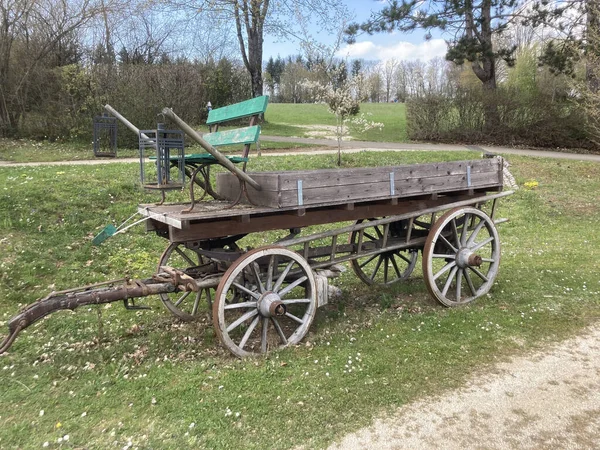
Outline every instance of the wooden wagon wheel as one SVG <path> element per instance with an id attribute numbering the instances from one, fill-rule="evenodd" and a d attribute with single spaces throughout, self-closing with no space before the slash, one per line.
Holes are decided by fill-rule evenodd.
<path id="1" fill-rule="evenodd" d="M 487 293 L 490 289 L 497 275 L 500 261 L 500 241 L 494 222 L 482 211 L 472 207 L 459 207 L 449 211 L 439 218 L 432 227 L 426 241 L 423 253 L 423 270 L 426 286 L 433 297 L 445 306 L 454 306 L 467 303 Z"/>
<path id="2" fill-rule="evenodd" d="M 315 315 L 317 302 L 315 277 L 308 263 L 297 253 L 282 247 L 264 247 L 250 251 L 236 260 L 223 276 L 217 289 L 213 311 L 213 323 L 217 334 L 224 346 L 237 356 L 242 357 L 263 353 L 273 348 L 296 344 L 305 336 Z"/>
<path id="3" fill-rule="evenodd" d="M 177 292 L 165 294 L 160 294 L 160 298 L 167 309 L 175 316 L 185 321 L 192 321 L 197 319 L 200 311 L 212 308 L 213 288 L 205 288 L 195 292 Z M 201 272 L 203 267 L 208 263 L 199 253 L 192 249 L 186 247 L 184 243 L 171 243 L 164 251 L 159 261 L 158 268 L 159 273 L 161 266 L 169 266 L 180 270 L 193 277 L 197 273 Z"/>
<path id="4" fill-rule="evenodd" d="M 369 256 L 360 257 L 351 261 L 353 270 L 358 277 L 365 283 L 369 285 L 380 284 L 385 284 L 389 285 L 407 279 L 410 275 L 415 267 L 418 256 L 417 250 L 396 249 Z M 379 225 L 365 228 L 363 234 L 363 245 L 376 247 L 381 245 L 383 240 L 384 226 Z M 359 235 L 359 231 L 353 231 L 350 236 L 350 243 L 358 245 Z M 356 221 L 356 224 L 364 223 L 363 219 Z M 373 221 L 377 219 L 368 219 L 368 221 Z"/>

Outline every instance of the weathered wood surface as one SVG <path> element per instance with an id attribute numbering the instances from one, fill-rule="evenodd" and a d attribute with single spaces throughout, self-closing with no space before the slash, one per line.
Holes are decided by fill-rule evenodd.
<path id="1" fill-rule="evenodd" d="M 248 196 L 254 205 L 276 208 L 347 202 L 357 202 L 369 200 L 408 197 L 420 195 L 486 188 L 494 189 L 501 188 L 503 182 L 501 157 L 477 160 L 367 168 L 277 172 L 254 172 L 250 175 L 263 189 L 259 192 L 249 187 Z M 240 187 L 237 179 L 226 173 L 219 173 L 217 177 L 217 192 L 225 198 L 233 199 L 238 196 Z"/>
<path id="2" fill-rule="evenodd" d="M 387 216 L 402 214 L 421 215 L 426 209 L 452 204 L 474 205 L 480 202 L 487 201 L 507 195 L 511 192 L 487 194 L 483 190 L 470 193 L 442 196 L 423 196 L 395 201 L 386 200 L 358 203 L 350 208 L 344 204 L 314 207 L 304 209 L 294 208 L 279 209 L 239 205 L 230 209 L 219 209 L 214 203 L 224 204 L 224 202 L 201 202 L 198 209 L 191 214 L 180 214 L 182 205 L 140 205 L 137 210 L 141 215 L 152 217 L 147 223 L 147 231 L 157 231 L 172 242 L 181 242 L 214 238 L 256 232 L 285 229 Z"/>

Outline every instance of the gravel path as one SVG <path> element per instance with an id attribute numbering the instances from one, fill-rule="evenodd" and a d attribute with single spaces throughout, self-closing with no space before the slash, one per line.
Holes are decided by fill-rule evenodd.
<path id="1" fill-rule="evenodd" d="M 475 377 L 462 388 L 439 397 L 430 398 L 402 407 L 391 417 L 377 420 L 369 427 L 347 436 L 338 444 L 331 446 L 329 450 L 346 449 L 514 449 L 595 449 L 600 447 L 600 323 L 579 336 L 552 347 L 546 351 L 525 357 L 516 358 L 510 362 L 497 365 L 493 373 Z"/>

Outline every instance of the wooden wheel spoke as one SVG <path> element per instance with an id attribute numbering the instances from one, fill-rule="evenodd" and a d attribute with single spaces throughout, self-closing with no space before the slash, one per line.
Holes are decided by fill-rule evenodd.
<path id="1" fill-rule="evenodd" d="M 254 262 L 251 265 L 253 275 L 258 285 L 259 289 L 261 293 L 265 293 L 266 292 L 263 284 L 261 278 L 260 280 L 260 275 L 258 270 L 259 268 L 258 263 Z"/>
<path id="2" fill-rule="evenodd" d="M 463 269 L 458 269 L 456 277 L 456 301 L 460 303 L 461 297 L 462 283 L 463 273 Z"/>
<path id="3" fill-rule="evenodd" d="M 271 317 L 271 321 L 279 336 L 283 345 L 287 345 L 288 343 L 287 339 L 278 321 L 273 317 Z"/>
<path id="4" fill-rule="evenodd" d="M 280 297 L 284 296 L 293 289 L 306 281 L 309 278 L 306 276 L 302 276 L 293 282 L 277 293 Z"/>
<path id="5" fill-rule="evenodd" d="M 440 238 L 454 254 L 458 252 L 458 249 L 449 242 L 443 234 L 440 234 Z"/>
<path id="6" fill-rule="evenodd" d="M 446 264 L 446 265 L 435 274 L 433 275 L 433 279 L 434 281 L 438 279 L 438 278 L 449 270 L 455 267 L 456 265 L 457 264 L 453 261 L 450 262 Z"/>
<path id="7" fill-rule="evenodd" d="M 198 310 L 199 304 L 202 294 L 203 290 L 199 290 L 196 294 L 196 296 L 192 310 L 192 316 L 196 315 Z"/>
<path id="8" fill-rule="evenodd" d="M 228 304 L 224 306 L 225 311 L 226 310 L 236 309 L 249 308 L 256 308 L 257 304 L 257 302 L 251 301 L 248 302 L 244 302 Z"/>
<path id="9" fill-rule="evenodd" d="M 303 299 L 292 299 L 282 300 L 282 303 L 286 305 L 297 304 L 307 304 L 311 302 L 311 299 L 305 298 Z"/>
<path id="10" fill-rule="evenodd" d="M 276 292 L 284 281 L 295 262 L 295 261 L 291 260 L 287 265 L 281 274 L 278 278 L 275 284 L 272 289 L 272 290 Z"/>
<path id="11" fill-rule="evenodd" d="M 366 236 L 369 240 L 373 241 L 377 241 L 379 239 L 375 237 L 366 232 L 363 232 L 363 235 Z"/>
<path id="12" fill-rule="evenodd" d="M 431 258 L 442 259 L 448 260 L 446 259 L 454 260 L 456 259 L 456 255 L 454 254 L 433 254 Z"/>
<path id="13" fill-rule="evenodd" d="M 471 249 L 472 252 L 475 252 L 482 248 L 486 245 L 494 241 L 494 237 L 492 236 L 479 243 L 476 243 Z"/>
<path id="14" fill-rule="evenodd" d="M 458 269 L 458 267 L 454 266 L 456 267 L 453 267 L 446 281 L 442 291 L 442 295 L 445 297 L 450 287 L 456 273 Z"/>
<path id="15" fill-rule="evenodd" d="M 383 274 L 384 279 L 384 283 L 387 283 L 388 281 L 389 263 L 389 256 L 384 255 L 383 257 L 384 259 L 383 263 L 384 275 Z"/>
<path id="16" fill-rule="evenodd" d="M 451 228 L 456 244 L 456 248 L 460 247 L 460 241 L 457 226 L 456 222 L 456 218 L 453 218 L 451 221 Z"/>
<path id="17" fill-rule="evenodd" d="M 190 258 L 188 256 L 178 245 L 176 248 L 175 246 L 175 251 L 191 265 L 189 266 L 196 266 L 197 264 Z"/>
<path id="18" fill-rule="evenodd" d="M 371 280 L 374 280 L 376 275 L 380 268 L 383 260 L 383 257 L 380 253 L 379 258 L 373 271 L 370 277 Z"/>
<path id="19" fill-rule="evenodd" d="M 392 265 L 396 273 L 398 278 L 402 278 L 402 272 L 400 271 L 398 266 L 394 257 L 393 256 L 389 259 L 391 259 Z M 402 254 L 397 256 L 401 256 L 402 258 Z"/>
<path id="20" fill-rule="evenodd" d="M 489 281 L 488 280 L 488 278 L 481 272 L 477 269 L 473 267 L 469 267 L 470 270 L 472 271 L 485 282 Z"/>
<path id="21" fill-rule="evenodd" d="M 370 257 L 364 262 L 359 265 L 360 268 L 362 268 L 372 261 L 377 257 L 380 255 L 375 254 L 377 255 L 373 255 Z"/>
<path id="22" fill-rule="evenodd" d="M 254 298 L 258 300 L 260 298 L 260 294 L 257 293 L 252 291 L 244 286 L 238 283 L 235 282 L 231 284 L 241 291 L 246 293 Z"/>
<path id="23" fill-rule="evenodd" d="M 396 253 L 395 251 L 395 256 L 397 256 L 403 260 L 408 264 L 411 264 L 412 261 L 409 258 L 399 251 L 397 251 Z M 391 259 L 394 260 L 394 258 Z"/>
<path id="24" fill-rule="evenodd" d="M 250 318 L 251 318 L 258 314 L 258 311 L 255 309 L 252 310 L 247 312 L 241 316 L 236 320 L 229 325 L 226 329 L 227 332 L 231 332 L 231 331 L 239 326 L 243 323 Z"/>
<path id="25" fill-rule="evenodd" d="M 245 346 L 252 333 L 256 327 L 261 317 L 257 315 L 251 323 L 250 325 L 244 334 L 244 335 L 239 345 L 240 349 L 243 349 Z"/>
<path id="26" fill-rule="evenodd" d="M 268 318 L 264 317 L 262 321 L 261 340 L 261 352 L 266 354 L 267 350 L 267 344 L 268 324 Z"/>
<path id="27" fill-rule="evenodd" d="M 466 245 L 468 229 L 469 227 L 469 223 L 471 215 L 467 213 L 467 214 L 464 215 L 464 219 L 461 231 L 460 242 L 460 246 L 463 247 Z"/>
<path id="28" fill-rule="evenodd" d="M 383 238 L 383 234 L 379 228 L 379 226 L 374 226 L 376 227 L 372 227 L 375 229 L 376 233 L 377 234 L 379 239 Z"/>
<path id="29" fill-rule="evenodd" d="M 300 324 L 304 324 L 304 321 L 291 313 L 287 312 L 286 311 L 285 316 L 288 317 L 296 322 Z"/>
<path id="30" fill-rule="evenodd" d="M 191 293 L 191 291 L 187 291 L 180 297 L 174 305 L 174 306 L 178 307 Z"/>
<path id="31" fill-rule="evenodd" d="M 266 288 L 268 291 L 272 289 L 273 285 L 273 273 L 275 269 L 275 255 L 271 255 L 268 266 L 267 273 Z"/>
<path id="32" fill-rule="evenodd" d="M 468 287 L 474 297 L 476 295 L 476 291 L 475 287 L 471 278 L 468 270 L 465 270 L 464 272 L 465 278 L 467 282 Z"/>
<path id="33" fill-rule="evenodd" d="M 479 233 L 485 225 L 485 220 L 484 222 L 481 218 L 480 221 L 474 229 L 466 244 L 467 246 L 471 246 Z"/>

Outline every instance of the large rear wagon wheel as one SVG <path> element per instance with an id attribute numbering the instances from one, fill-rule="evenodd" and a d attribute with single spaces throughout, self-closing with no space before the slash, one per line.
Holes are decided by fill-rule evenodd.
<path id="1" fill-rule="evenodd" d="M 488 292 L 493 284 L 498 272 L 500 260 L 500 240 L 495 226 L 491 218 L 481 210 L 471 207 L 460 207 L 448 211 L 438 219 L 432 227 L 427 238 L 423 252 L 423 267 L 424 279 L 428 290 L 435 299 L 445 306 L 455 306 L 468 303 Z"/>
<path id="2" fill-rule="evenodd" d="M 248 252 L 236 260 L 223 276 L 216 292 L 213 310 L 213 323 L 217 334 L 223 345 L 239 358 L 264 353 L 271 349 L 296 344 L 305 336 L 315 315 L 317 302 L 315 277 L 308 263 L 297 253 L 282 247 L 262 247 Z"/>

